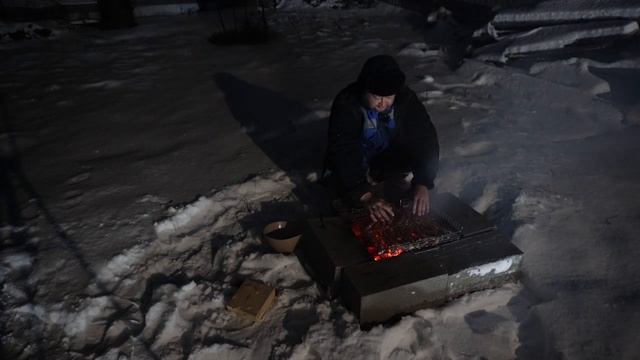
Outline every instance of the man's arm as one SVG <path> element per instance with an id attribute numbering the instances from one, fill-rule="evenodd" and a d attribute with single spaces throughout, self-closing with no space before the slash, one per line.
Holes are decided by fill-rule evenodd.
<path id="1" fill-rule="evenodd" d="M 328 154 L 330 163 L 332 168 L 336 173 L 341 184 L 348 193 L 350 200 L 354 203 L 358 203 L 363 195 L 371 191 L 371 187 L 366 178 L 366 167 L 364 151 L 361 142 L 362 122 L 357 111 L 357 108 L 346 103 L 344 99 L 339 95 L 333 103 L 329 122 L 328 143 Z"/>
<path id="2" fill-rule="evenodd" d="M 430 198 L 429 189 L 434 188 L 434 181 L 437 174 L 439 163 L 439 145 L 436 131 L 424 106 L 418 99 L 414 92 L 411 93 L 407 107 L 406 134 L 406 145 L 411 158 L 411 166 L 414 177 L 412 182 L 414 194 L 413 197 L 413 213 L 421 216 L 429 212 L 430 206 Z"/>
<path id="3" fill-rule="evenodd" d="M 428 189 L 434 188 L 434 181 L 438 171 L 439 163 L 439 144 L 436 130 L 424 106 L 418 99 L 416 95 L 412 92 L 408 105 L 407 113 L 406 130 L 407 136 L 406 141 L 406 145 L 411 157 L 413 177 L 413 185 L 423 185 Z"/>
<path id="4" fill-rule="evenodd" d="M 366 192 L 360 199 L 361 202 L 368 211 L 370 217 L 373 222 L 381 221 L 382 222 L 389 222 L 393 219 L 394 215 L 393 208 L 388 202 L 381 198 L 377 198 L 370 192 Z"/>

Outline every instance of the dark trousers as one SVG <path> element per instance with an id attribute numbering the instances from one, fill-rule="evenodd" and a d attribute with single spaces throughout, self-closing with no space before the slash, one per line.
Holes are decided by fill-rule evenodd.
<path id="1" fill-rule="evenodd" d="M 379 183 L 374 188 L 374 192 L 379 196 L 390 202 L 395 203 L 400 201 L 409 197 L 410 185 L 405 179 L 411 172 L 411 159 L 408 153 L 402 149 L 392 147 L 372 158 L 369 162 L 369 176 L 375 183 Z"/>
<path id="2" fill-rule="evenodd" d="M 409 155 L 401 149 L 392 147 L 369 160 L 368 165 L 368 169 L 367 180 L 374 185 L 373 190 L 376 196 L 381 197 L 392 203 L 398 202 L 409 197 L 410 184 L 404 180 L 411 171 L 411 161 Z M 357 207 L 361 205 L 352 201 L 335 174 L 330 172 L 323 178 L 321 182 L 330 192 L 330 198 L 341 198 L 347 207 Z"/>
<path id="3" fill-rule="evenodd" d="M 369 176 L 376 182 L 382 182 L 394 179 L 400 177 L 405 178 L 411 171 L 411 161 L 407 152 L 397 147 L 391 147 L 370 159 L 368 163 L 369 167 Z"/>

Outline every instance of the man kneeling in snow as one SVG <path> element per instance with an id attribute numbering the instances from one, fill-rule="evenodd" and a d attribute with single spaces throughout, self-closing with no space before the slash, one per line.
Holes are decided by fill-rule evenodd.
<path id="1" fill-rule="evenodd" d="M 390 221 L 394 214 L 392 205 L 381 196 L 375 196 L 373 187 L 368 178 L 378 182 L 405 176 L 409 171 L 413 174 L 412 185 L 412 213 L 422 216 L 429 211 L 429 190 L 433 188 L 439 161 L 439 146 L 436 131 L 425 108 L 412 90 L 405 86 L 405 76 L 396 61 L 389 55 L 379 55 L 370 58 L 366 61 L 356 82 L 350 84 L 337 95 L 332 106 L 329 125 L 327 163 L 328 168 L 337 180 L 338 192 L 351 206 L 367 208 L 373 221 Z"/>

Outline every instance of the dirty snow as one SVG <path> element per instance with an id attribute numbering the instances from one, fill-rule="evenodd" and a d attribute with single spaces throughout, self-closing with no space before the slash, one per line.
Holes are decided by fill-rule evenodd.
<path id="1" fill-rule="evenodd" d="M 591 59 L 533 64 L 528 72 L 467 60 L 454 72 L 407 18 L 414 15 L 383 7 L 371 10 L 283 12 L 270 21 L 281 37 L 268 45 L 216 48 L 205 41 L 214 29 L 215 14 L 141 19 L 137 28 L 119 31 L 64 32 L 54 38 L 1 44 L 12 56 L 0 58 L 3 80 L 0 87 L 13 130 L 2 134 L 2 140 L 15 139 L 24 167 L 9 169 L 26 227 L 4 232 L 0 266 L 3 350 L 9 358 L 24 359 L 42 356 L 76 359 L 268 358 L 281 359 L 459 358 L 463 359 L 632 358 L 638 353 L 639 280 L 630 275 L 638 272 L 640 195 L 638 127 L 624 119 L 633 116 L 613 100 L 602 101 L 608 79 L 597 80 L 585 64 L 636 70 L 638 57 L 607 62 Z M 396 55 L 412 87 L 427 107 L 440 136 L 442 162 L 435 189 L 453 192 L 497 224 L 499 230 L 524 251 L 522 281 L 460 297 L 440 308 L 420 310 L 390 324 L 360 330 L 357 319 L 338 302 L 327 300 L 293 255 L 274 254 L 261 240 L 261 228 L 269 221 L 312 214 L 317 210 L 297 199 L 313 197 L 321 164 L 327 116 L 333 96 L 356 75 L 366 57 L 383 52 Z M 262 323 L 252 324 L 226 311 L 225 304 L 246 277 L 266 281 L 278 290 L 277 301 Z M 273 122 L 277 136 L 264 141 L 256 119 Z M 506 262 L 476 269 L 480 273 L 503 270 Z M 13 232 L 26 236 L 14 241 Z"/>

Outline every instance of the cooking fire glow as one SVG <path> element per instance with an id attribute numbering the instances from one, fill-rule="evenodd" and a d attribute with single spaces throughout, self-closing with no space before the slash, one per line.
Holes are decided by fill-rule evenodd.
<path id="1" fill-rule="evenodd" d="M 394 217 L 390 223 L 374 222 L 365 210 L 353 214 L 351 229 L 355 236 L 365 247 L 370 255 L 377 261 L 398 256 L 405 252 L 432 248 L 448 242 L 458 240 L 461 236 L 461 228 L 455 226 L 452 221 L 448 220 L 441 214 L 431 214 L 424 216 L 413 215 L 409 206 L 394 207 Z"/>

